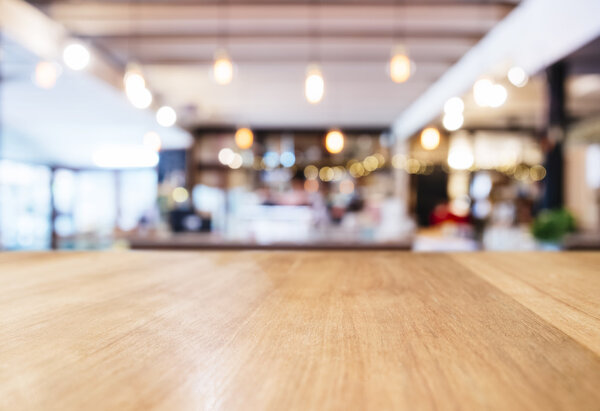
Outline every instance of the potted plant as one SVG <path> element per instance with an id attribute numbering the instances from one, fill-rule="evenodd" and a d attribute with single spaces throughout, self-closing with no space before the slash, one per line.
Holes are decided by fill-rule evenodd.
<path id="1" fill-rule="evenodd" d="M 532 227 L 532 234 L 540 243 L 542 249 L 549 250 L 558 250 L 562 248 L 562 244 L 565 236 L 575 230 L 575 220 L 573 216 L 568 210 L 562 208 L 551 210 L 542 210 L 537 216 L 533 222 Z"/>

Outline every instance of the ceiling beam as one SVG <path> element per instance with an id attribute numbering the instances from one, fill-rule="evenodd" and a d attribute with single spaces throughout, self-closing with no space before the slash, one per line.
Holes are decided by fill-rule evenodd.
<path id="1" fill-rule="evenodd" d="M 79 35 L 80 38 L 88 40 L 98 40 L 109 43 L 117 43 L 132 42 L 136 43 L 149 42 L 156 42 L 177 44 L 202 43 L 217 43 L 220 39 L 218 33 L 163 33 L 159 32 L 143 33 L 135 33 L 124 33 L 93 35 Z M 311 40 L 316 41 L 315 36 L 302 31 L 282 33 L 275 31 L 266 31 L 260 32 L 252 31 L 228 33 L 226 38 L 228 42 L 261 42 L 265 41 L 294 42 Z M 366 30 L 346 31 L 324 30 L 319 33 L 318 42 L 329 41 L 352 41 L 367 40 L 381 42 L 393 42 L 397 34 L 392 30 Z M 435 31 L 428 30 L 420 32 L 412 31 L 401 37 L 403 42 L 446 41 L 456 41 L 474 44 L 483 36 L 474 32 Z"/>
<path id="2" fill-rule="evenodd" d="M 317 23 L 321 21 L 355 19 L 363 20 L 372 18 L 390 20 L 400 23 L 408 23 L 425 19 L 438 21 L 473 20 L 478 23 L 500 19 L 509 13 L 513 7 L 502 4 L 486 3 L 434 4 L 422 4 L 398 5 L 365 3 L 347 4 L 317 4 L 313 3 L 295 4 L 279 2 L 275 4 L 249 4 L 245 3 L 231 4 L 183 4 L 135 2 L 109 2 L 88 1 L 84 2 L 51 3 L 44 8 L 51 16 L 65 22 L 88 19 L 102 21 L 118 20 L 145 21 L 188 20 L 192 19 L 202 21 L 233 20 L 253 20 L 257 21 L 274 20 L 306 20 Z"/>

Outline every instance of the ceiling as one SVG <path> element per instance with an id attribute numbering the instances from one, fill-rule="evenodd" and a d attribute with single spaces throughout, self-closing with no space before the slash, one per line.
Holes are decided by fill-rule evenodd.
<path id="1" fill-rule="evenodd" d="M 164 128 L 157 125 L 152 113 L 133 108 L 121 92 L 103 81 L 81 72 L 75 72 L 64 69 L 55 86 L 48 90 L 37 87 L 32 80 L 36 65 L 41 59 L 2 32 L 2 96 L 0 157 L 27 162 L 83 168 L 95 167 L 93 160 L 94 151 L 105 146 L 143 146 L 143 137 L 149 131 L 160 132 L 163 148 L 179 149 L 187 147 L 190 142 L 190 136 L 178 127 Z"/>
<path id="2" fill-rule="evenodd" d="M 518 1 L 411 0 L 299 1 L 278 2 L 265 0 L 223 1 L 45 1 L 35 3 L 49 16 L 65 25 L 73 34 L 93 44 L 116 66 L 122 69 L 130 61 L 140 62 L 151 89 L 165 102 L 178 109 L 189 126 L 225 124 L 243 124 L 255 127 L 377 127 L 390 125 L 396 117 L 472 47 L 499 21 L 509 13 Z M 394 84 L 386 74 L 386 64 L 393 46 L 400 42 L 404 43 L 416 65 L 416 74 L 405 84 Z M 326 83 L 325 98 L 319 105 L 310 105 L 304 98 L 303 88 L 306 66 L 311 61 L 319 61 Z M 236 75 L 231 85 L 219 86 L 212 79 L 210 73 L 214 53 L 220 47 L 227 47 L 236 67 Z"/>

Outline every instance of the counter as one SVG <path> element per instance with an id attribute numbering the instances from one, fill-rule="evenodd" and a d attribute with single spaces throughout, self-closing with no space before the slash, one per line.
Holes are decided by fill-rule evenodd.
<path id="1" fill-rule="evenodd" d="M 393 251 L 299 251 L 115 252 L 0 253 L 0 409 L 105 410 L 109 409 L 340 410 L 389 409 L 598 410 L 600 398 L 600 253 L 525 253 L 415 254 Z"/>

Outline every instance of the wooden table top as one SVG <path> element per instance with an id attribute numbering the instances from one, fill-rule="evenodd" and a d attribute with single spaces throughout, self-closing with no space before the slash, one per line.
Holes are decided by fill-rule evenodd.
<path id="1" fill-rule="evenodd" d="M 192 252 L 0 253 L 0 409 L 110 410 L 115 409 L 331 410 L 398 409 L 600 410 L 600 253 L 531 253 L 415 254 L 387 251 L 341 252 L 254 252 Z"/>

